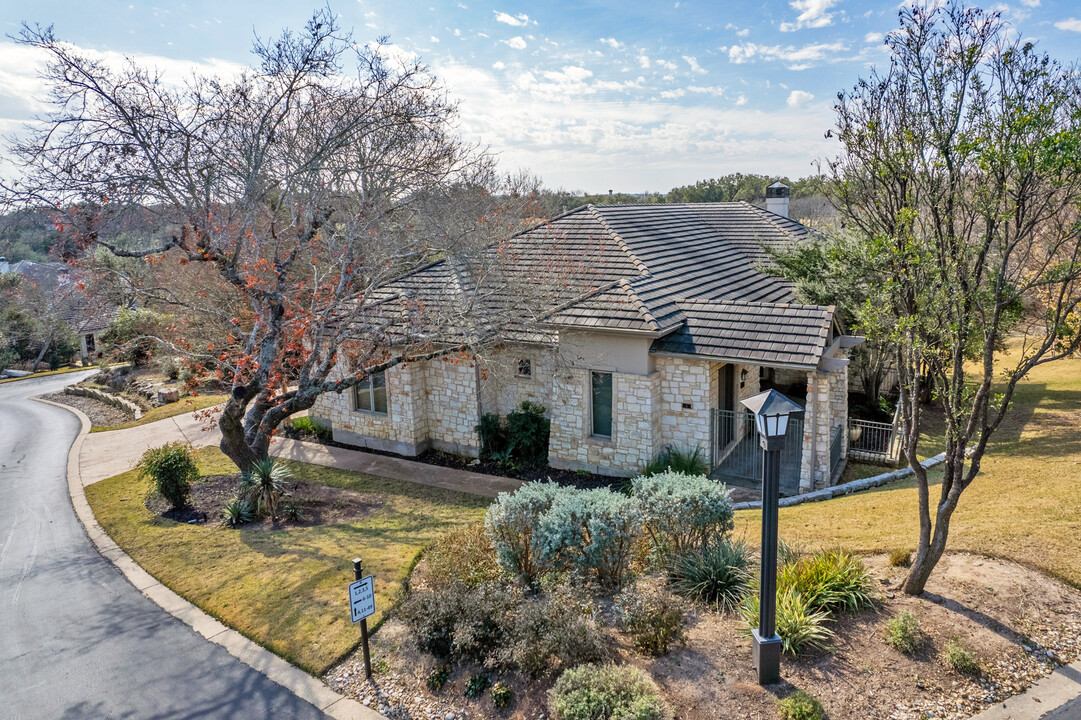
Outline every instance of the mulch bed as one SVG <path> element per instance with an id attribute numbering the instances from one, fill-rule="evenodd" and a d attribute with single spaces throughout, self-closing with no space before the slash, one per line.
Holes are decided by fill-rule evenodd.
<path id="1" fill-rule="evenodd" d="M 457 469 L 500 477 L 507 477 L 529 482 L 550 480 L 564 486 L 571 486 L 583 489 L 591 489 L 601 487 L 620 488 L 627 483 L 627 478 L 541 466 L 508 471 L 493 460 L 480 460 L 430 449 L 418 456 L 406 456 L 390 452 L 367 448 L 361 448 L 311 434 L 299 432 L 288 425 L 283 425 L 279 433 L 283 437 L 310 442 L 315 442 L 323 445 L 422 462 L 427 464 Z"/>
<path id="2" fill-rule="evenodd" d="M 288 495 L 281 500 L 282 508 L 294 504 L 300 511 L 300 521 L 279 520 L 273 523 L 268 519 L 240 526 L 249 530 L 275 530 L 289 528 L 340 524 L 358 520 L 381 508 L 385 502 L 383 496 L 303 482 L 289 482 Z M 160 495 L 153 493 L 146 498 L 145 505 L 150 511 L 164 518 L 181 523 L 199 524 L 219 522 L 223 506 L 236 496 L 240 474 L 206 476 L 193 483 L 187 507 L 173 509 Z"/>

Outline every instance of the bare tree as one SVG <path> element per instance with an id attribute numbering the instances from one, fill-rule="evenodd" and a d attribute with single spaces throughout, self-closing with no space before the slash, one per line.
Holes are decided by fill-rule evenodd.
<path id="1" fill-rule="evenodd" d="M 900 403 L 907 430 L 903 446 L 918 482 L 920 530 L 917 555 L 903 587 L 906 593 L 919 595 L 946 547 L 952 516 L 964 491 L 978 476 L 988 443 L 1006 415 L 1018 383 L 1035 366 L 1062 358 L 1077 348 L 1081 337 L 1069 320 L 1081 301 L 1081 233 L 1077 211 L 1081 193 L 1081 98 L 1077 73 L 1038 53 L 1032 44 L 1015 41 L 998 15 L 953 2 L 945 7 L 901 9 L 901 26 L 886 37 L 892 60 L 883 75 L 876 71 L 837 98 L 837 132 L 844 149 L 830 165 L 843 221 L 863 236 L 865 261 L 852 270 L 871 278 L 879 292 L 864 308 L 866 318 L 894 341 L 901 384 Z M 936 502 L 932 505 L 927 471 L 916 461 L 924 424 L 920 399 L 930 382 L 945 415 L 945 464 Z M 1008 342 L 1019 346 L 1007 358 L 1003 352 Z"/>
<path id="2" fill-rule="evenodd" d="M 53 111 L 40 131 L 13 146 L 25 172 L 17 185 L 7 189 L 25 205 L 50 208 L 77 248 L 104 247 L 117 256 L 206 269 L 215 279 L 181 286 L 160 271 L 144 293 L 197 321 L 160 340 L 195 364 L 219 371 L 232 389 L 220 418 L 223 451 L 243 469 L 266 455 L 273 431 L 289 416 L 310 407 L 322 392 L 339 392 L 392 365 L 455 351 L 473 352 L 492 338 L 491 328 L 516 312 L 503 305 L 503 316 L 478 319 L 488 293 L 508 294 L 497 239 L 509 236 L 529 195 L 496 174 L 491 156 L 459 139 L 455 131 L 456 109 L 434 76 L 417 61 L 395 61 L 381 44 L 358 48 L 327 9 L 316 13 L 303 31 L 254 44 L 258 65 L 232 78 L 192 76 L 179 86 L 130 60 L 119 69 L 57 40 L 51 29 L 24 27 L 21 42 L 46 52 Z M 387 282 L 440 259 L 454 268 L 463 291 L 456 303 L 431 301 L 410 291 L 407 281 L 388 289 Z M 165 242 L 129 233 L 123 245 L 114 240 L 120 228 L 139 224 L 174 230 Z"/>

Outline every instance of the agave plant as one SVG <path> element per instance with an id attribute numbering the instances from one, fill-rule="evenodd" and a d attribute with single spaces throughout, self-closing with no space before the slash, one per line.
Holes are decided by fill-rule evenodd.
<path id="1" fill-rule="evenodd" d="M 292 478 L 292 472 L 287 466 L 268 457 L 253 462 L 250 469 L 243 474 L 240 486 L 239 498 L 250 503 L 261 516 L 270 517 L 273 522 L 278 519 L 278 509 L 281 498 L 287 494 L 286 487 L 287 481 Z"/>
<path id="2" fill-rule="evenodd" d="M 221 518 L 222 525 L 235 528 L 254 521 L 256 517 L 254 510 L 248 501 L 237 498 L 233 498 L 223 507 Z"/>

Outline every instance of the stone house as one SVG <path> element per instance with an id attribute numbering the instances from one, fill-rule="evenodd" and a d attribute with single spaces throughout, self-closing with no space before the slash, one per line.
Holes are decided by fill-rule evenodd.
<path id="1" fill-rule="evenodd" d="M 862 339 L 845 335 L 831 308 L 796 304 L 792 286 L 760 270 L 768 257 L 764 248 L 805 240 L 808 229 L 784 216 L 784 205 L 773 201 L 774 213 L 739 201 L 735 203 L 583 206 L 515 236 L 510 244 L 530 273 L 542 274 L 531 262 L 545 253 L 588 254 L 589 288 L 553 302 L 539 325 L 543 331 L 509 334 L 497 349 L 478 361 L 449 357 L 398 365 L 365 381 L 352 392 L 322 395 L 311 411 L 312 418 L 330 427 L 338 442 L 412 456 L 431 448 L 476 457 L 480 449 L 476 427 L 482 413 L 507 414 L 526 399 L 544 406 L 551 421 L 549 464 L 555 467 L 627 476 L 668 447 L 699 448 L 708 457 L 715 476 L 730 482 L 753 484 L 759 476 L 760 458 L 751 423 L 738 401 L 768 387 L 779 388 L 805 407 L 804 417 L 792 422 L 782 477 L 782 493 L 801 493 L 837 481 L 847 451 L 847 350 Z M 409 287 L 427 286 L 429 293 L 454 293 L 446 261 L 439 261 L 409 276 Z"/>

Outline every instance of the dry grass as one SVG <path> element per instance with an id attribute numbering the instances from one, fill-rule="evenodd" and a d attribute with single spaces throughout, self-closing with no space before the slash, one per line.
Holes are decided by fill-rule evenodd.
<path id="1" fill-rule="evenodd" d="M 112 538 L 141 566 L 173 590 L 217 618 L 309 672 L 321 674 L 360 641 L 360 629 L 349 622 L 345 588 L 353 579 L 351 558 L 363 557 L 366 572 L 375 575 L 377 614 L 372 623 L 379 623 L 423 547 L 452 529 L 481 519 L 489 499 L 432 487 L 310 465 L 295 464 L 297 479 L 383 496 L 386 504 L 360 521 L 338 525 L 273 531 L 233 530 L 215 526 L 182 525 L 153 515 L 142 503 L 148 487 L 133 471 L 87 486 L 87 496 L 99 521 Z M 197 452 L 202 475 L 230 473 L 236 469 L 219 450 L 208 448 Z"/>
<path id="2" fill-rule="evenodd" d="M 1040 569 L 1081 589 L 1081 556 L 1076 552 L 1081 531 L 1081 359 L 1070 359 L 1039 367 L 1019 386 L 1010 415 L 992 438 L 992 445 L 983 462 L 980 474 L 962 496 L 953 520 L 948 548 L 1005 558 Z M 860 551 L 888 552 L 898 547 L 915 547 L 918 539 L 917 494 L 912 479 L 856 495 L 780 510 L 781 535 L 815 547 L 841 546 Z M 737 532 L 756 537 L 761 517 L 759 512 L 745 511 L 737 514 Z M 933 435 L 924 445 L 926 456 L 937 452 Z M 932 489 L 932 501 L 937 498 L 937 487 Z"/>

